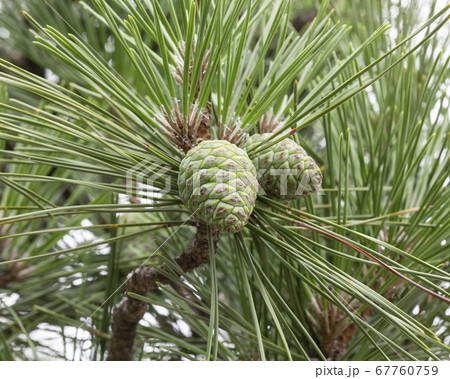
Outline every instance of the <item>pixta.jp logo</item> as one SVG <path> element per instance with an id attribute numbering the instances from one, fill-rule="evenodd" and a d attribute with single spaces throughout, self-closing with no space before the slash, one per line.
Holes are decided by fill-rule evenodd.
<path id="1" fill-rule="evenodd" d="M 173 180 L 173 175 L 170 175 L 171 168 L 161 164 L 145 160 L 144 160 L 139 163 L 128 170 L 126 177 L 126 194 L 131 197 L 136 197 L 146 199 L 158 198 L 165 194 L 175 191 Z"/>

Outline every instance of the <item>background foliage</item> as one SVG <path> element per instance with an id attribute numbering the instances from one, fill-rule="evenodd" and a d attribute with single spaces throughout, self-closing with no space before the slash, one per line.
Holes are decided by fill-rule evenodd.
<path id="1" fill-rule="evenodd" d="M 125 196 L 129 171 L 143 160 L 166 167 L 165 175 L 175 184 L 181 153 L 165 136 L 157 119 L 163 110 L 170 112 L 175 97 L 185 115 L 195 99 L 200 109 L 211 104 L 213 138 L 220 122 L 226 125 L 239 118 L 242 128 L 249 133 L 256 131 L 258 118 L 270 111 L 286 120 L 286 128 L 298 128 L 294 137 L 322 167 L 324 177 L 323 192 L 287 205 L 261 198 L 246 230 L 235 236 L 223 236 L 210 263 L 179 279 L 172 273 L 176 286 L 165 286 L 143 298 L 150 306 L 138 330 L 135 358 L 156 360 L 201 359 L 259 360 L 314 359 L 379 360 L 449 359 L 449 304 L 411 284 L 418 284 L 448 299 L 449 257 L 448 241 L 450 198 L 448 187 L 449 97 L 445 90 L 449 84 L 449 8 L 433 2 L 421 7 L 414 0 L 402 6 L 392 1 L 293 2 L 249 1 L 220 2 L 200 1 L 198 7 L 191 1 L 140 2 L 91 0 L 84 3 L 28 0 L 22 3 L 2 0 L 0 18 L 0 78 L 0 167 L 0 359 L 104 359 L 110 334 L 111 309 L 125 294 L 120 286 L 138 265 L 165 263 L 175 273 L 178 269 L 172 258 L 182 252 L 194 233 L 174 185 L 164 197 L 136 186 L 134 196 Z M 210 50 L 208 69 L 198 94 L 195 86 L 180 86 L 171 75 L 182 39 L 187 49 L 195 43 L 191 82 L 199 77 L 205 51 Z M 186 84 L 190 66 L 181 68 Z M 155 182 L 155 192 L 165 183 Z"/>

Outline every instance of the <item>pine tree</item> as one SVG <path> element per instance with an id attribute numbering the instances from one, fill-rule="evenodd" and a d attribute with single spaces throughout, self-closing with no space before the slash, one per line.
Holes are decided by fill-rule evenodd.
<path id="1" fill-rule="evenodd" d="M 329 0 L 307 9 L 293 1 L 92 0 L 88 3 L 48 1 L 45 10 L 39 2 L 28 0 L 23 15 L 16 1 L 3 0 L 0 16 L 9 35 L 0 52 L 0 102 L 0 360 L 74 359 L 109 360 L 439 360 L 448 358 L 449 251 L 448 246 L 450 195 L 448 188 L 449 98 L 446 90 L 450 68 L 448 27 L 450 5 L 438 10 L 432 1 L 428 17 L 418 21 L 419 8 L 415 2 L 392 13 L 392 2 L 339 0 L 331 8 Z M 312 170 L 323 186 L 298 196 L 267 196 L 256 188 L 258 157 L 287 145 L 301 147 L 310 165 L 291 164 L 299 172 L 295 184 L 302 184 L 306 170 Z M 232 176 L 223 196 L 215 181 Z M 243 171 L 234 172 L 231 163 L 242 164 Z M 197 179 L 187 184 L 191 166 Z M 268 137 L 256 143 L 258 133 Z"/>

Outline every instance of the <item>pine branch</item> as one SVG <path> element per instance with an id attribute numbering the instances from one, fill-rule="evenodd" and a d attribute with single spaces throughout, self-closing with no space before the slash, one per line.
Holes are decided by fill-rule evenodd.
<path id="1" fill-rule="evenodd" d="M 143 317 L 147 309 L 147 304 L 140 300 L 128 296 L 114 307 L 113 313 L 112 334 L 109 349 L 108 360 L 131 360 L 135 336 L 138 323 Z M 209 252 L 207 228 L 206 224 L 202 222 L 197 222 L 196 226 L 197 230 L 196 234 L 188 248 L 175 258 L 175 262 L 179 265 L 183 272 L 189 272 L 209 261 Z M 152 267 L 142 266 L 135 270 L 126 284 L 127 291 L 144 296 L 149 292 L 157 289 L 159 284 L 172 284 L 170 280 L 163 274 L 168 268 L 164 265 L 160 265 L 158 269 Z M 216 250 L 219 235 L 218 231 L 213 233 L 214 246 L 214 250 Z"/>

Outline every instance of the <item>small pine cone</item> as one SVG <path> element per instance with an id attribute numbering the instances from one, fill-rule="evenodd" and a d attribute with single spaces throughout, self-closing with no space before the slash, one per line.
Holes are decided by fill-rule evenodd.
<path id="1" fill-rule="evenodd" d="M 258 182 L 256 178 L 256 169 L 245 151 L 226 141 L 218 140 L 211 140 L 202 142 L 189 151 L 180 164 L 180 172 L 178 178 L 178 184 L 181 200 L 190 211 L 195 212 L 195 217 L 201 220 L 225 233 L 235 233 L 240 231 L 247 223 L 255 205 L 258 188 Z"/>
<path id="2" fill-rule="evenodd" d="M 257 170 L 259 183 L 268 196 L 282 200 L 294 200 L 307 195 L 320 189 L 322 182 L 322 174 L 320 169 L 312 158 L 308 156 L 304 149 L 291 139 L 286 139 L 268 148 L 258 152 L 255 156 L 252 156 L 252 161 Z M 262 134 L 254 134 L 245 140 L 241 147 L 246 151 L 255 148 L 270 137 L 273 133 L 266 133 Z"/>

